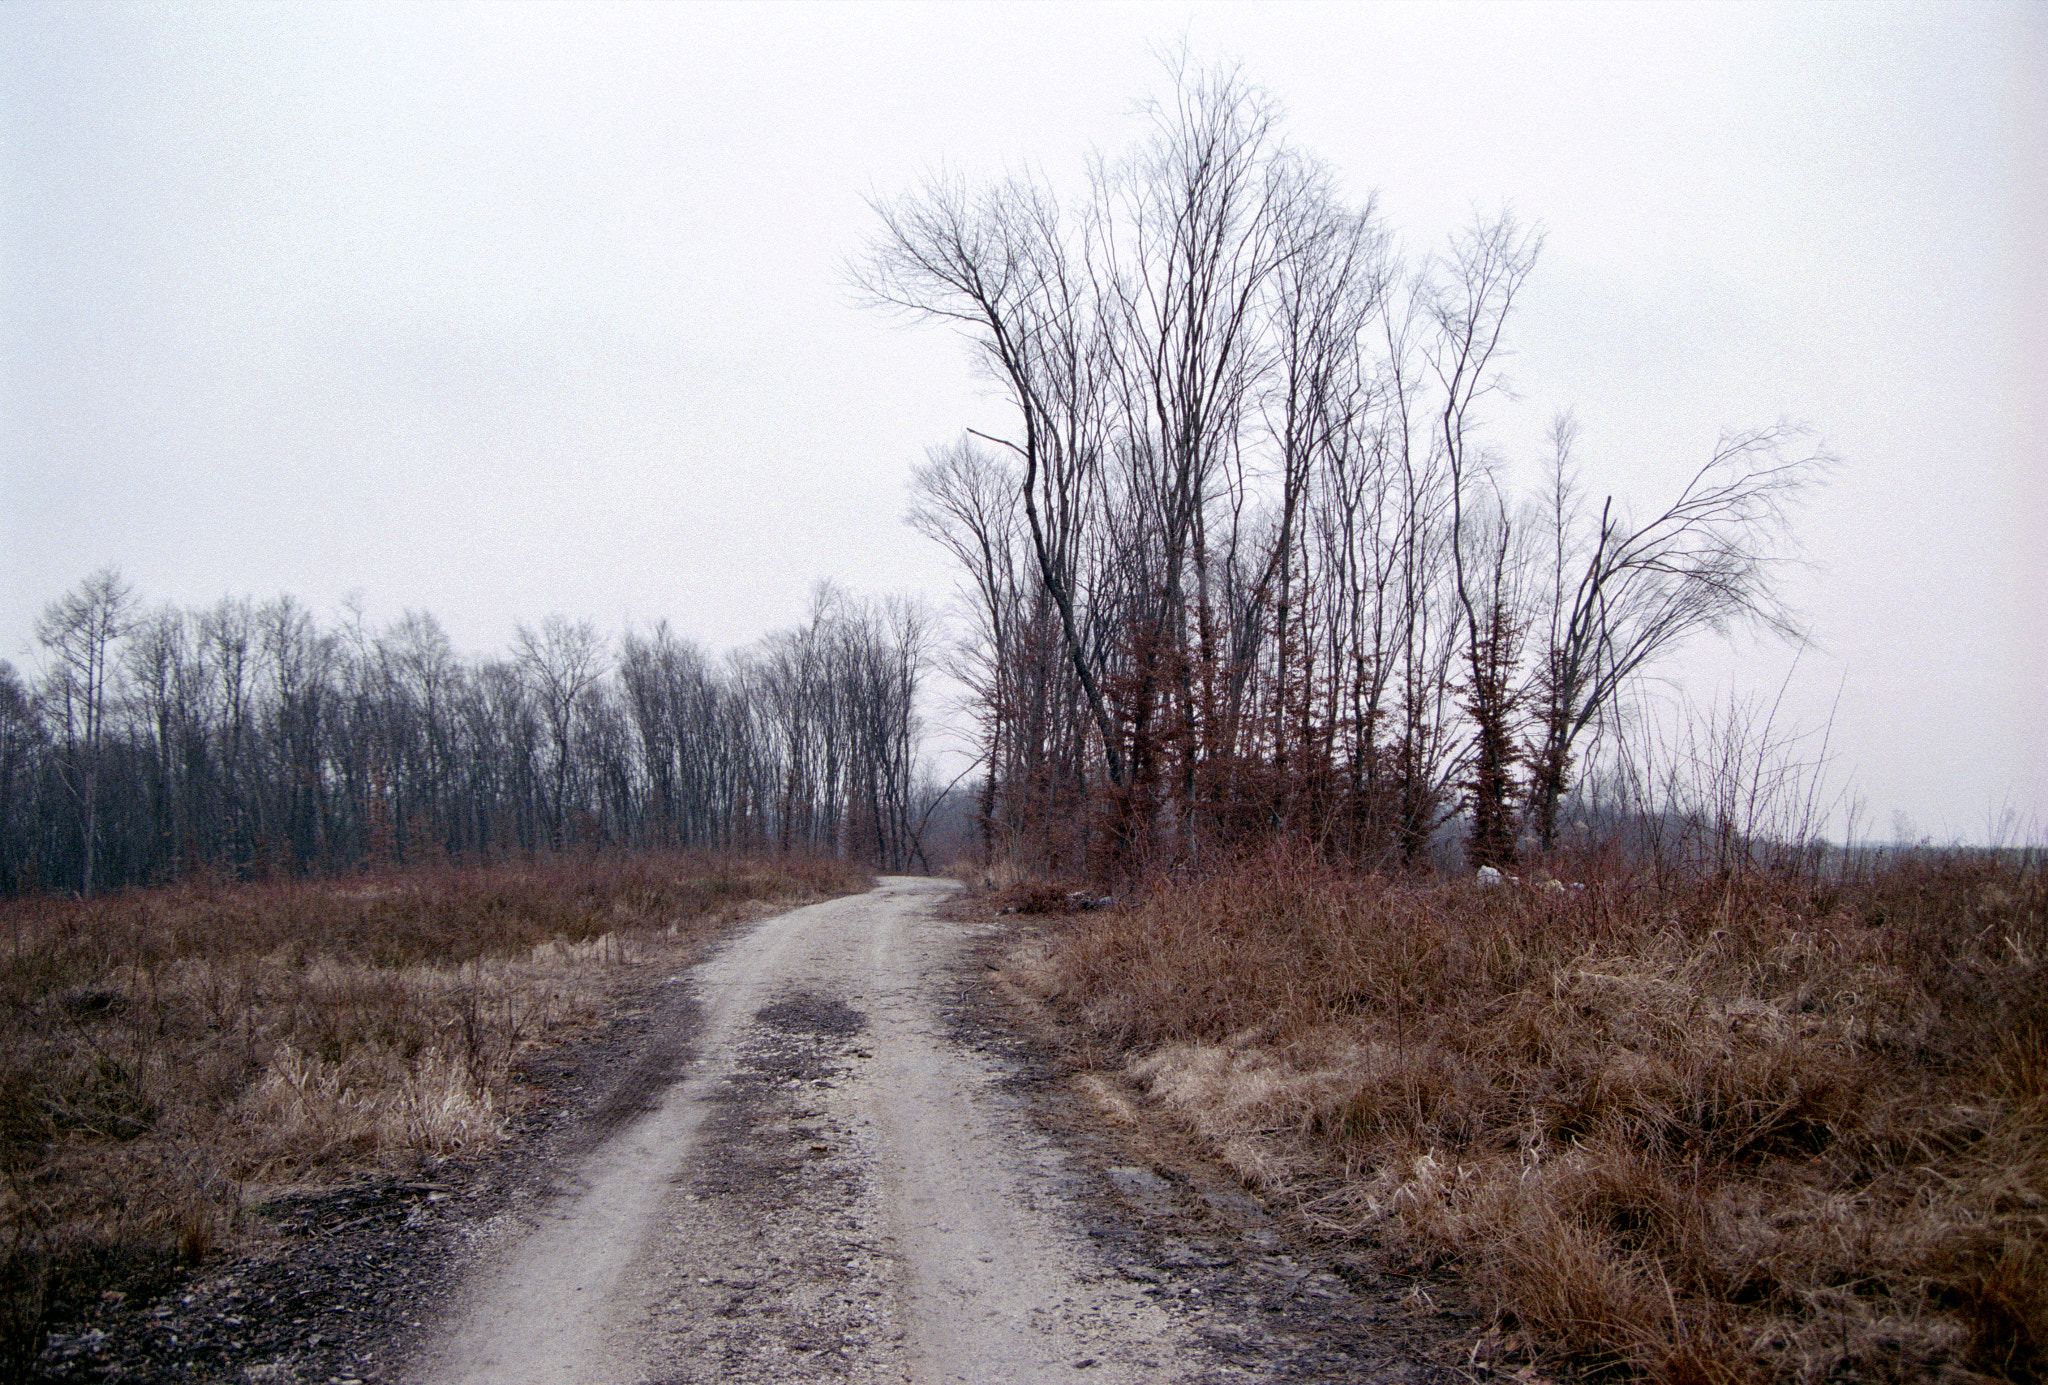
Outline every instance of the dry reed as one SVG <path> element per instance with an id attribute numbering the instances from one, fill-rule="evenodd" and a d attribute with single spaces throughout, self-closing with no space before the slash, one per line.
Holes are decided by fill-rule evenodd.
<path id="1" fill-rule="evenodd" d="M 284 1190 L 493 1146 L 521 1097 L 514 1060 L 599 1019 L 634 961 L 686 951 L 749 909 L 862 887 L 865 877 L 837 862 L 674 855 L 546 860 L 532 865 L 434 871 L 316 883 L 183 886 L 80 901 L 24 900 L 0 905 L 0 1376 L 21 1375 L 32 1361 L 48 1314 L 82 1295 L 147 1279 L 235 1240 L 242 1206 Z"/>
<path id="2" fill-rule="evenodd" d="M 1468 882 L 1360 880 L 1278 857 L 1224 878 L 1164 883 L 1135 908 L 1074 919 L 1014 967 L 1176 1118 L 1208 1138 L 1248 1181 L 1295 1198 L 1307 1216 L 1342 1234 L 1374 1234 L 1461 1275 L 1491 1313 L 1491 1342 L 1522 1341 L 1585 1373 L 1678 1382 L 1974 1379 L 2040 1380 L 2048 1366 L 2048 889 L 2033 857 L 1984 853 L 1902 862 L 1849 881 L 1734 879 L 1480 888 Z"/>

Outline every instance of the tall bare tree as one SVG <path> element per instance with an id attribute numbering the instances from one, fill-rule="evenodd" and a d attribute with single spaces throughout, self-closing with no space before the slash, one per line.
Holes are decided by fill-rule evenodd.
<path id="1" fill-rule="evenodd" d="M 884 226 L 854 278 L 876 304 L 916 316 L 956 323 L 968 330 L 983 368 L 1002 385 L 1017 413 L 1020 438 L 998 441 L 1023 463 L 1018 486 L 1040 580 L 1060 619 L 1065 649 L 1099 732 L 1110 778 L 1122 783 L 1125 757 L 1101 685 L 1101 664 L 1084 637 L 1077 603 L 1091 501 L 1100 493 L 1107 443 L 1108 350 L 1094 269 L 1048 188 L 1018 178 L 972 195 L 956 180 L 933 178 L 917 195 L 874 207 Z"/>
<path id="2" fill-rule="evenodd" d="M 1490 458 L 1477 442 L 1479 401 L 1503 388 L 1497 367 L 1512 306 L 1535 263 L 1543 239 L 1504 211 L 1479 219 L 1455 237 L 1427 296 L 1434 332 L 1426 352 L 1441 393 L 1437 440 L 1450 471 L 1455 589 L 1464 627 L 1465 708 L 1473 724 L 1466 782 L 1472 824 L 1467 850 L 1475 865 L 1507 866 L 1514 861 L 1516 834 L 1508 803 L 1514 787 L 1516 678 L 1523 615 L 1518 606 L 1505 605 L 1507 566 L 1513 547 L 1512 522 L 1492 480 Z M 1468 517 L 1478 507 L 1490 534 Z"/>
<path id="3" fill-rule="evenodd" d="M 80 894 L 93 894 L 100 835 L 100 792 L 103 748 L 112 677 L 116 674 L 115 643 L 128 633 L 134 610 L 133 588 L 110 566 L 96 571 L 70 592 L 47 605 L 36 625 L 36 637 L 52 657 L 46 681 L 46 698 L 54 709 L 64 742 L 58 773 L 76 808 L 81 834 Z"/>
<path id="4" fill-rule="evenodd" d="M 1802 426 L 1786 423 L 1724 435 L 1670 506 L 1638 523 L 1609 495 L 1588 529 L 1570 469 L 1574 429 L 1567 418 L 1554 427 L 1550 509 L 1556 572 L 1537 695 L 1540 713 L 1532 750 L 1532 804 L 1537 835 L 1546 849 L 1555 844 L 1558 807 L 1568 786 L 1575 748 L 1613 709 L 1628 679 L 1693 635 L 1747 623 L 1784 638 L 1799 639 L 1801 627 L 1782 599 L 1777 577 L 1793 551 L 1788 523 L 1790 503 L 1831 469 L 1834 459 Z"/>
<path id="5" fill-rule="evenodd" d="M 30 692 L 12 665 L 0 659 L 0 895 L 9 894 L 19 887 L 25 856 L 18 837 L 23 770 L 31 763 L 30 757 L 43 733 Z"/>
<path id="6" fill-rule="evenodd" d="M 1202 819 L 1236 791 L 1230 770 L 1244 743 L 1251 672 L 1276 602 L 1289 608 L 1278 624 L 1290 632 L 1301 510 L 1311 475 L 1361 396 L 1353 336 L 1380 303 L 1383 240 L 1370 210 L 1341 206 L 1324 169 L 1279 138 L 1277 103 L 1231 69 L 1200 71 L 1181 65 L 1167 97 L 1151 106 L 1148 136 L 1126 157 L 1095 161 L 1087 194 L 1069 210 L 1041 183 L 1011 180 L 972 194 L 957 180 L 935 180 L 902 201 L 876 206 L 883 228 L 855 275 L 876 303 L 963 326 L 1016 411 L 1014 491 L 1042 592 L 1079 690 L 1112 806 L 1105 825 L 1126 852 L 1198 850 Z M 987 573 L 989 553 L 972 535 L 998 513 L 964 490 L 958 469 L 937 478 L 957 492 L 927 514 L 960 531 L 948 544 Z"/>
<path id="7" fill-rule="evenodd" d="M 604 672 L 606 659 L 605 644 L 590 621 L 572 622 L 559 615 L 548 615 L 536 631 L 522 624 L 515 627 L 515 659 L 528 679 L 549 732 L 551 790 L 547 804 L 550 837 L 554 846 L 565 846 L 569 829 L 570 788 L 576 767 L 572 749 L 577 717 L 585 692 Z"/>

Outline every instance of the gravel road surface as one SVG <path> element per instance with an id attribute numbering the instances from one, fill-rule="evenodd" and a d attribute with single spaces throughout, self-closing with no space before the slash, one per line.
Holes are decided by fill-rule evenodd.
<path id="1" fill-rule="evenodd" d="M 936 983 L 958 959 L 964 930 L 933 913 L 946 882 L 890 877 L 874 892 L 791 911 L 737 937 L 685 979 L 700 1001 L 695 1036 L 653 1056 L 610 1102 L 615 1119 L 537 1209 L 513 1219 L 457 1298 L 444 1330 L 414 1368 L 419 1385 L 832 1380 L 906 1382 L 1158 1381 L 1185 1378 L 1206 1354 L 1145 1278 L 1123 1274 L 1088 1236 L 1074 1205 L 1089 1177 L 1036 1129 L 1006 1085 L 1001 1062 L 950 1035 Z"/>

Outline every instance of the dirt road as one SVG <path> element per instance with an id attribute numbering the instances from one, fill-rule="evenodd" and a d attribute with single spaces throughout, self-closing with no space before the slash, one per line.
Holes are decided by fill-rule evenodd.
<path id="1" fill-rule="evenodd" d="M 263 1242 L 127 1300 L 118 1295 L 52 1333 L 33 1379 L 72 1383 L 141 1379 L 171 1385 L 394 1385 L 850 1381 L 891 1383 L 1175 1380 L 1192 1385 L 1449 1385 L 1488 1378 L 1473 1356 L 1483 1326 L 1399 1248 L 1334 1233 L 1301 1211 L 1268 1211 L 1116 1070 L 1085 1069 L 1066 1027 L 1007 979 L 1065 921 L 998 918 L 950 900 L 944 883 L 892 878 L 876 890 L 745 925 L 702 962 L 666 973 L 648 948 L 602 1026 L 522 1061 L 525 1096 L 502 1147 L 408 1171 L 289 1194 L 251 1209 Z"/>
<path id="2" fill-rule="evenodd" d="M 465 1288 L 441 1338 L 414 1369 L 420 1385 L 831 1380 L 909 1382 L 1155 1381 L 1181 1378 L 1202 1352 L 1170 1309 L 1104 1260 L 1072 1212 L 1079 1174 L 1004 1092 L 999 1063 L 949 1035 L 938 984 L 962 947 L 962 927 L 933 915 L 944 882 L 892 877 L 874 892 L 789 912 L 740 935 L 678 983 L 695 989 L 702 1019 L 691 1041 L 656 1046 L 614 1106 L 612 1127 L 541 1207 L 508 1233 Z"/>

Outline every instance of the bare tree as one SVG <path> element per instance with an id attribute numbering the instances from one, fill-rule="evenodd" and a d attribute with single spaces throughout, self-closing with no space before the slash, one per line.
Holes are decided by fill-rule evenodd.
<path id="1" fill-rule="evenodd" d="M 43 735 L 32 697 L 11 663 L 0 659 L 0 894 L 11 893 L 17 886 L 23 854 L 16 845 L 16 810 L 20 795 L 17 788 L 32 751 Z"/>
<path id="2" fill-rule="evenodd" d="M 1003 457 L 965 441 L 934 451 L 914 475 L 915 504 L 908 518 L 914 527 L 947 549 L 967 574 L 967 627 L 950 670 L 971 689 L 980 707 L 983 780 L 977 817 L 985 855 L 1018 858 L 1034 854 L 1045 869 L 1068 871 L 1085 859 L 1087 763 L 1077 736 L 1082 699 L 1049 598 L 1029 550 L 1016 472 Z"/>
<path id="3" fill-rule="evenodd" d="M 1451 673 L 1461 646 L 1451 605 L 1456 489 L 1443 448 L 1437 445 L 1430 422 L 1425 367 L 1417 363 L 1418 344 L 1429 319 L 1430 285 L 1420 278 L 1409 282 L 1401 309 L 1384 314 L 1386 402 L 1382 428 L 1389 480 L 1392 537 L 1386 542 L 1391 601 L 1383 645 L 1392 725 L 1387 739 L 1385 799 L 1393 824 L 1388 849 L 1406 866 L 1418 864 L 1452 810 L 1446 803 L 1457 769 Z"/>
<path id="4" fill-rule="evenodd" d="M 605 672 L 605 645 L 591 621 L 571 622 L 559 615 L 546 616 L 537 632 L 522 624 L 516 626 L 515 657 L 536 696 L 550 736 L 552 788 L 547 805 L 551 839 L 557 848 L 566 844 L 570 784 L 575 765 L 573 750 L 576 719 L 585 691 Z"/>
<path id="5" fill-rule="evenodd" d="M 270 675 L 267 713 L 275 812 L 296 869 L 304 871 L 329 847 L 332 829 L 322 771 L 324 735 L 335 698 L 332 680 L 337 654 L 336 639 L 316 630 L 311 614 L 292 597 L 281 596 L 261 607 L 258 614 L 264 658 Z"/>
<path id="6" fill-rule="evenodd" d="M 1048 189 L 1016 179 L 974 196 L 956 181 L 932 179 L 918 195 L 874 207 L 884 227 L 853 277 L 874 303 L 919 317 L 956 323 L 968 330 L 984 369 L 1002 384 L 1018 414 L 1020 440 L 992 440 L 1016 453 L 1023 465 L 1019 487 L 1040 579 L 1060 618 L 1065 648 L 1097 726 L 1111 779 L 1121 784 L 1125 773 L 1120 743 L 1077 612 L 1077 572 L 1106 453 L 1108 344 L 1092 270 Z"/>
<path id="7" fill-rule="evenodd" d="M 76 808 L 81 828 L 80 893 L 89 896 L 94 890 L 100 828 L 100 778 L 110 682 L 115 673 L 114 644 L 128 633 L 133 614 L 133 588 L 110 566 L 96 571 L 70 592 L 47 605 L 36 625 L 37 638 L 54 659 L 47 676 L 46 693 L 64 737 L 64 751 L 58 763 L 59 775 Z"/>
<path id="8" fill-rule="evenodd" d="M 1775 578 L 1790 554 L 1788 506 L 1833 466 L 1833 456 L 1811 442 L 1807 428 L 1788 423 L 1721 436 L 1710 459 L 1694 473 L 1675 502 L 1646 522 L 1636 523 L 1608 496 L 1590 534 L 1583 534 L 1569 465 L 1574 429 L 1567 418 L 1553 428 L 1552 526 L 1557 575 L 1538 691 L 1538 735 L 1532 750 L 1532 796 L 1537 834 L 1545 850 L 1555 844 L 1557 809 L 1568 784 L 1575 747 L 1612 710 L 1626 681 L 1694 634 L 1746 622 L 1786 639 L 1800 638 L 1800 626 L 1782 600 Z"/>
<path id="9" fill-rule="evenodd" d="M 1434 329 L 1427 356 L 1441 391 L 1437 440 L 1450 471 L 1455 588 L 1464 623 L 1465 709 L 1473 724 L 1466 785 L 1472 824 L 1467 853 L 1476 865 L 1506 866 L 1513 862 L 1516 840 L 1509 807 L 1515 757 L 1516 673 L 1523 613 L 1503 603 L 1513 541 L 1507 507 L 1500 499 L 1486 453 L 1475 444 L 1477 402 L 1502 388 L 1496 367 L 1513 303 L 1534 266 L 1542 242 L 1540 232 L 1526 230 L 1506 211 L 1480 219 L 1456 237 L 1427 296 Z M 1479 533 L 1467 515 L 1483 497 L 1492 533 Z"/>
<path id="10" fill-rule="evenodd" d="M 1151 130 L 1125 158 L 1096 160 L 1087 195 L 1068 212 L 1044 186 L 1015 179 L 972 195 L 955 180 L 934 180 L 916 195 L 876 208 L 883 228 L 855 277 L 877 304 L 963 326 L 1018 414 L 1014 487 L 1037 573 L 1109 782 L 1109 835 L 1128 851 L 1196 849 L 1198 819 L 1235 791 L 1229 769 L 1244 748 L 1252 667 L 1276 601 L 1290 632 L 1301 512 L 1311 479 L 1371 375 L 1355 362 L 1359 325 L 1379 307 L 1381 237 L 1370 212 L 1339 205 L 1326 170 L 1280 139 L 1278 104 L 1231 69 L 1196 71 L 1181 63 L 1166 97 L 1150 106 Z M 972 537 L 997 516 L 954 470 L 939 478 L 955 492 L 930 513 L 959 531 L 949 542 L 986 584 L 991 552 Z"/>
<path id="11" fill-rule="evenodd" d="M 1363 488 L 1378 478 L 1371 417 L 1382 396 L 1381 383 L 1361 346 L 1375 318 L 1386 311 L 1391 274 L 1387 237 L 1369 204 L 1354 212 L 1337 206 L 1324 188 L 1300 209 L 1309 214 L 1295 232 L 1296 248 L 1277 273 L 1273 312 L 1274 368 L 1260 405 L 1278 462 L 1279 492 L 1266 546 L 1245 590 L 1230 599 L 1234 627 L 1224 716 L 1233 722 L 1240 716 L 1270 609 L 1273 648 L 1269 730 L 1276 822 L 1290 816 L 1289 798 L 1330 771 L 1338 725 L 1341 673 L 1356 626 L 1339 613 L 1361 605 L 1351 569 Z M 1347 514 L 1352 527 L 1347 537 L 1313 525 Z M 1295 785 L 1290 749 L 1308 778 Z M 1334 507 L 1315 517 L 1308 512 L 1319 500 Z M 1320 642 L 1311 626 L 1318 620 L 1324 627 Z"/>

